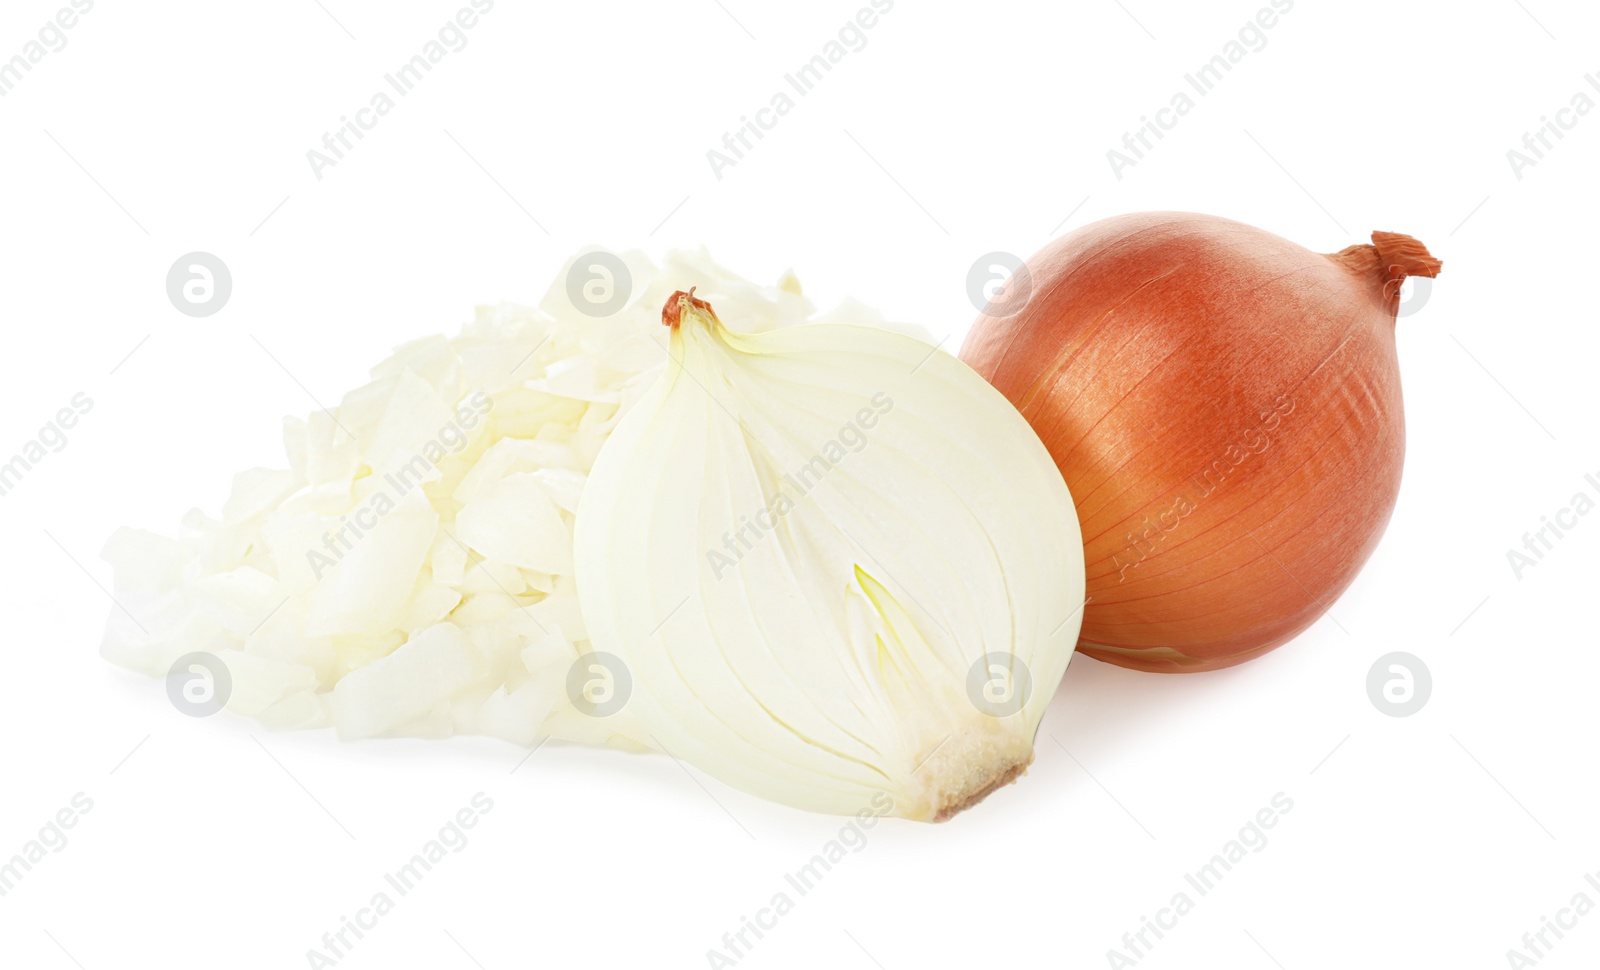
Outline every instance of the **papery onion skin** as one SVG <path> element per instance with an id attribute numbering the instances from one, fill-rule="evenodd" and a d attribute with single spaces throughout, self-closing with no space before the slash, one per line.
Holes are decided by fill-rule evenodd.
<path id="1" fill-rule="evenodd" d="M 1074 231 L 1034 255 L 973 325 L 960 356 L 1009 398 L 1041 434 L 1076 500 L 1086 546 L 1088 596 L 1078 650 L 1106 662 L 1146 671 L 1195 672 L 1239 664 L 1285 643 L 1317 620 L 1349 585 L 1377 545 L 1397 500 L 1404 453 L 1404 425 L 1394 332 L 1401 284 L 1407 276 L 1434 277 L 1442 265 L 1411 237 L 1375 231 L 1372 243 L 1323 256 L 1260 229 L 1215 216 L 1156 211 L 1114 217 Z"/>

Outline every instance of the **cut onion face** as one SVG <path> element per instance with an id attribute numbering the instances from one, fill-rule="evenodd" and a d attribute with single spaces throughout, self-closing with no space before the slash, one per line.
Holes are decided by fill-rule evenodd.
<path id="1" fill-rule="evenodd" d="M 743 335 L 725 327 L 705 302 L 681 293 L 666 304 L 672 363 L 601 451 L 579 505 L 574 553 L 581 600 L 594 650 L 620 657 L 633 682 L 626 718 L 640 743 L 665 750 L 736 787 L 792 805 L 824 812 L 855 813 L 889 795 L 893 814 L 922 820 L 946 819 L 1016 777 L 1032 759 L 1033 734 L 1073 651 L 1083 596 L 1083 559 L 1071 497 L 1040 441 L 1012 406 L 962 363 L 918 340 L 866 326 L 818 325 Z"/>

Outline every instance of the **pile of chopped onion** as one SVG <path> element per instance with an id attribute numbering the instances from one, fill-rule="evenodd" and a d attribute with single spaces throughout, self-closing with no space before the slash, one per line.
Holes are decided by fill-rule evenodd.
<path id="1" fill-rule="evenodd" d="M 565 688 L 570 667 L 590 646 L 573 579 L 573 513 L 593 462 L 607 436 L 667 362 L 660 307 L 686 279 L 745 330 L 765 330 L 847 316 L 852 322 L 884 324 L 880 316 L 854 303 L 818 316 L 791 274 L 774 286 L 755 285 L 714 264 L 707 255 L 674 253 L 658 268 L 637 253 L 624 256 L 632 277 L 631 299 L 615 314 L 596 318 L 573 306 L 563 272 L 538 308 L 484 306 L 456 338 L 426 337 L 402 346 L 332 411 L 284 421 L 288 469 L 255 468 L 238 474 L 219 519 L 192 510 L 175 538 L 124 528 L 110 538 L 102 555 L 114 568 L 117 600 L 101 651 L 108 660 L 141 673 L 163 677 L 178 659 L 201 650 L 224 660 L 232 680 L 226 707 L 275 728 L 336 727 L 341 737 L 489 735 L 528 745 L 547 735 L 593 743 L 633 744 L 574 708 Z"/>

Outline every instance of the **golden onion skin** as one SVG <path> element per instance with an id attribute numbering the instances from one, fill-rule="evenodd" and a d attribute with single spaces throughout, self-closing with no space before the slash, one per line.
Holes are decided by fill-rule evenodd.
<path id="1" fill-rule="evenodd" d="M 1106 662 L 1151 672 L 1194 672 L 1236 665 L 1284 644 L 1319 618 L 1351 582 L 1377 545 L 1396 503 L 1403 465 L 1404 425 L 1394 334 L 1401 282 L 1408 276 L 1434 276 L 1442 265 L 1414 238 L 1374 232 L 1373 242 L 1323 256 L 1258 228 L 1204 214 L 1160 212 L 1123 215 L 1084 227 L 1046 246 L 989 304 L 1019 311 L 979 317 L 959 355 L 1017 406 L 1043 439 L 1077 501 L 1089 575 L 1079 651 Z"/>

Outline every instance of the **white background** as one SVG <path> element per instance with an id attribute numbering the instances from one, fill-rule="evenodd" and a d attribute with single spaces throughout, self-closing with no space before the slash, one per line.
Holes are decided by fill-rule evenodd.
<path id="1" fill-rule="evenodd" d="M 305 157 L 465 2 L 100 3 L 1 101 L 0 264 L 6 328 L 0 363 L 0 454 L 9 457 L 80 390 L 94 409 L 0 504 L 6 674 L 0 681 L 0 857 L 16 851 L 79 791 L 94 800 L 69 841 L 0 900 L 0 961 L 13 967 L 295 967 L 478 791 L 495 801 L 465 850 L 448 858 L 340 967 L 697 967 L 839 829 L 839 821 L 757 801 L 662 759 L 551 744 L 534 753 L 482 739 L 340 745 L 329 733 L 270 734 L 231 714 L 195 721 L 173 710 L 161 688 L 97 657 L 110 576 L 97 551 L 120 523 L 169 532 L 194 504 L 216 513 L 236 469 L 281 463 L 280 417 L 341 396 L 398 342 L 462 324 L 476 303 L 537 300 L 568 256 L 587 243 L 652 251 L 702 243 L 737 272 L 769 280 L 792 266 L 824 307 L 848 293 L 958 343 L 972 317 L 965 276 L 981 253 L 1032 253 L 1054 235 L 1123 211 L 1171 208 L 1223 214 L 1330 252 L 1384 228 L 1418 235 L 1446 265 L 1426 304 L 1398 324 L 1410 446 L 1401 501 L 1379 551 L 1330 615 L 1292 643 L 1244 667 L 1196 676 L 1152 676 L 1076 659 L 1043 725 L 1036 763 L 1022 782 L 945 826 L 886 821 L 770 931 L 740 967 L 1108 966 L 1107 956 L 1279 791 L 1294 802 L 1269 839 L 1157 944 L 1140 968 L 1503 967 L 1525 933 L 1568 904 L 1600 867 L 1596 830 L 1596 514 L 1518 580 L 1505 555 L 1600 476 L 1593 363 L 1600 348 L 1592 285 L 1600 111 L 1586 117 L 1519 179 L 1505 154 L 1600 74 L 1594 7 L 1553 1 L 1299 3 L 1141 163 L 1116 178 L 1105 154 L 1231 39 L 1265 2 L 896 3 L 854 52 L 720 180 L 705 155 L 831 39 L 864 2 L 499 3 L 452 54 L 319 181 Z M 194 249 L 217 253 L 233 270 L 234 294 L 216 317 L 180 316 L 163 291 L 168 266 Z M 1433 672 L 1433 697 L 1415 716 L 1386 717 L 1366 695 L 1367 668 L 1394 649 L 1416 653 Z M 64 1 L 12 0 L 0 12 L 0 59 L 19 52 Z M 1590 967 L 1600 957 L 1600 911 L 1580 919 L 1539 967 Z"/>

